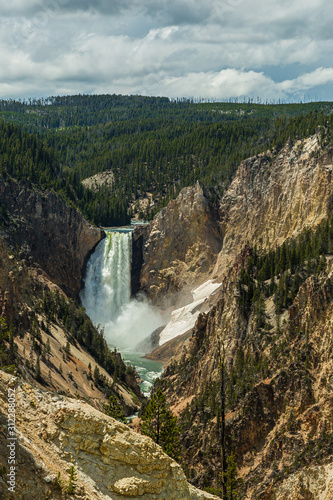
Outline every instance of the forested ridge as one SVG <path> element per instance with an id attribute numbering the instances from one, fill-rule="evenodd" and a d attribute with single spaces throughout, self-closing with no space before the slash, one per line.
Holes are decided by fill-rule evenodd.
<path id="1" fill-rule="evenodd" d="M 189 100 L 170 101 L 166 98 L 109 95 L 93 96 L 80 95 L 25 101 L 0 101 L 0 163 L 2 175 L 26 180 L 34 184 L 54 189 L 79 208 L 90 221 L 103 226 L 122 225 L 128 223 L 133 212 L 140 212 L 140 217 L 150 218 L 184 187 L 200 181 L 217 194 L 221 194 L 232 178 L 241 160 L 267 149 L 281 148 L 288 138 L 296 139 L 311 135 L 319 125 L 331 124 L 333 104 L 329 103 L 287 104 L 270 105 L 247 103 L 194 103 Z M 99 173 L 108 171 L 114 176 L 112 186 L 101 186 L 94 192 L 82 186 L 82 180 Z M 150 207 L 144 211 L 134 203 L 150 194 Z"/>

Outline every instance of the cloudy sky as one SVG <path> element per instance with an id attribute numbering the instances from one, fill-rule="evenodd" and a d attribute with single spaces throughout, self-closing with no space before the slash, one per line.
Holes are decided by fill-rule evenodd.
<path id="1" fill-rule="evenodd" d="M 289 101 L 310 100 L 333 100 L 333 2 L 329 0 L 9 0 L 0 0 L 0 98 L 34 97 L 83 93 L 107 93 L 226 99 L 231 97 Z"/>

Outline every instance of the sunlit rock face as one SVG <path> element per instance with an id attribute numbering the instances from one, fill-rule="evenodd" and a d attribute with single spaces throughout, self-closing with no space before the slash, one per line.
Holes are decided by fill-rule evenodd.
<path id="1" fill-rule="evenodd" d="M 307 139 L 298 141 L 294 143 L 288 142 L 278 155 L 268 152 L 248 159 L 242 162 L 233 181 L 222 198 L 219 208 L 220 229 L 223 236 L 223 247 L 217 262 L 217 268 L 221 267 L 225 258 L 230 255 L 238 254 L 247 242 L 260 248 L 267 249 L 281 244 L 288 238 L 297 236 L 302 230 L 308 227 L 314 227 L 327 217 L 332 207 L 333 186 L 331 181 L 333 165 L 331 148 L 322 150 L 318 136 L 314 135 Z"/>
<path id="2" fill-rule="evenodd" d="M 145 500 L 181 500 L 212 499 L 216 498 L 189 485 L 180 466 L 169 457 L 149 438 L 136 433 L 127 426 L 105 415 L 82 401 L 61 396 L 31 386 L 0 371 L 0 417 L 2 425 L 6 422 L 7 410 L 6 406 L 8 387 L 15 391 L 17 436 L 16 451 L 18 457 L 15 498 L 21 500 L 29 494 L 36 500 L 48 498 L 61 499 L 61 488 L 68 484 L 68 471 L 71 465 L 75 466 L 77 477 L 75 492 L 79 498 L 93 500 L 118 500 L 126 498 L 141 498 Z M 4 466 L 7 454 L 6 439 L 1 439 L 0 444 L 0 467 Z M 0 485 L 0 498 L 7 498 L 7 485 L 1 480 Z M 56 480 L 60 472 L 60 481 Z"/>
<path id="3" fill-rule="evenodd" d="M 214 207 L 201 184 L 196 182 L 195 186 L 184 188 L 175 200 L 170 201 L 167 207 L 161 210 L 145 230 L 139 229 L 134 231 L 134 242 L 142 238 L 142 264 L 140 278 L 140 287 L 155 304 L 167 306 L 193 299 L 190 294 L 191 287 L 196 284 L 205 281 L 216 261 L 217 256 L 221 249 L 222 241 Z M 140 244 L 138 243 L 138 255 L 140 250 Z M 140 258 L 134 254 L 133 259 Z"/>

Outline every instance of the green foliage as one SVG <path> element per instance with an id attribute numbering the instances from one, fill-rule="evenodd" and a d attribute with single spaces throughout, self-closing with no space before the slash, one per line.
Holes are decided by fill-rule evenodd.
<path id="1" fill-rule="evenodd" d="M 227 471 L 225 474 L 226 491 L 227 495 L 227 500 L 241 500 L 242 496 L 240 490 L 243 484 L 243 480 L 238 477 L 237 465 L 235 459 L 234 453 L 231 453 L 227 459 Z"/>
<path id="2" fill-rule="evenodd" d="M 224 475 L 225 485 L 226 485 L 224 497 L 222 488 L 216 487 L 206 487 L 205 490 L 210 493 L 220 497 L 226 500 L 242 500 L 243 497 L 242 492 L 242 488 L 244 484 L 243 479 L 238 476 L 238 472 L 237 465 L 235 458 L 235 454 L 232 452 L 227 459 L 227 470 Z"/>
<path id="3" fill-rule="evenodd" d="M 99 386 L 100 384 L 101 379 L 100 378 L 100 372 L 98 366 L 96 365 L 94 370 L 93 379 L 96 386 Z"/>
<path id="4" fill-rule="evenodd" d="M 325 255 L 333 253 L 333 217 L 320 223 L 315 230 L 306 230 L 298 237 L 285 242 L 274 250 L 265 253 L 261 253 L 255 249 L 247 259 L 246 266 L 241 270 L 238 284 L 239 290 L 239 303 L 245 315 L 249 315 L 253 311 L 255 315 L 256 329 L 266 328 L 264 299 L 273 295 L 277 316 L 292 304 L 302 283 L 310 276 L 318 274 L 326 269 Z"/>
<path id="5" fill-rule="evenodd" d="M 66 498 L 66 494 L 73 495 L 74 495 L 77 488 L 77 483 L 76 485 L 77 477 L 77 473 L 74 466 L 73 465 L 69 468 L 68 472 L 68 476 L 67 485 L 66 483 L 61 477 L 61 473 L 59 470 L 58 472 L 56 480 L 56 486 L 60 489 L 65 491 L 65 496 Z"/>
<path id="6" fill-rule="evenodd" d="M 176 460 L 179 460 L 180 434 L 180 429 L 177 423 L 177 417 L 173 416 L 172 412 L 168 407 L 165 396 L 161 389 L 157 389 L 150 399 L 142 414 L 141 432 L 146 435 L 152 438 L 156 443 L 160 445 L 167 454 Z"/>
<path id="7" fill-rule="evenodd" d="M 123 409 L 119 403 L 118 399 L 115 395 L 111 395 L 109 398 L 109 403 L 105 405 L 104 406 L 104 410 L 106 414 L 121 422 L 126 423 L 126 418 L 125 418 Z"/>
<path id="8" fill-rule="evenodd" d="M 66 359 L 69 360 L 70 358 L 71 351 L 70 349 L 70 345 L 69 341 L 67 341 L 65 347 L 63 347 L 63 350 L 66 355 Z"/>
<path id="9" fill-rule="evenodd" d="M 14 341 L 14 333 L 12 327 L 8 327 L 7 320 L 5 317 L 0 317 L 0 368 L 11 373 L 14 371 L 17 366 L 18 362 L 17 353 L 17 347 Z"/>
<path id="10" fill-rule="evenodd" d="M 102 189 L 99 193 L 93 193 L 82 186 L 81 181 L 75 169 L 70 170 L 63 168 L 59 162 L 58 155 L 54 147 L 49 147 L 49 141 L 44 137 L 28 133 L 16 125 L 0 121 L 0 176 L 4 181 L 8 181 L 12 178 L 33 184 L 45 189 L 53 189 L 61 195 L 66 202 L 81 209 L 84 215 L 92 221 L 102 225 L 125 224 L 129 223 L 130 219 L 126 200 Z M 8 215 L 3 205 L 0 205 L 0 223 L 8 225 Z"/>
<path id="11" fill-rule="evenodd" d="M 77 474 L 74 466 L 71 466 L 69 469 L 68 474 L 69 476 L 68 481 L 68 485 L 66 491 L 69 495 L 71 495 L 75 494 L 76 487 L 77 487 L 76 483 L 77 479 Z"/>
<path id="12" fill-rule="evenodd" d="M 35 369 L 35 378 L 38 382 L 42 382 L 43 380 L 41 375 L 40 362 L 40 357 L 38 354 L 37 357 Z"/>
<path id="13" fill-rule="evenodd" d="M 214 192 L 221 193 L 231 180 L 241 160 L 270 148 L 281 148 L 289 138 L 298 139 L 313 134 L 319 125 L 332 129 L 332 103 L 314 103 L 294 105 L 262 105 L 251 102 L 233 103 L 196 104 L 189 100 L 170 101 L 166 98 L 153 98 L 134 96 L 105 95 L 101 96 L 68 96 L 22 102 L 12 101 L 0 101 L 0 114 L 5 122 L 0 122 L 0 168 L 3 178 L 12 177 L 53 189 L 81 210 L 90 221 L 105 226 L 128 224 L 130 217 L 130 205 L 149 193 L 156 202 L 153 210 L 140 214 L 145 218 L 150 218 L 170 200 L 176 196 L 182 187 L 193 184 L 199 180 Z M 89 176 L 111 170 L 114 180 L 111 188 L 101 187 L 96 193 L 84 188 L 81 181 Z M 6 224 L 6 215 L 0 208 L 0 217 Z M 327 140 L 328 135 L 324 133 L 323 140 Z"/>

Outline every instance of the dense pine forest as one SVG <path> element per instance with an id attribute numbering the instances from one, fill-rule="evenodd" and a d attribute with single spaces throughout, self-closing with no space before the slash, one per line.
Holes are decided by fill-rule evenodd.
<path id="1" fill-rule="evenodd" d="M 302 138 L 312 134 L 318 126 L 332 122 L 332 103 L 285 104 L 268 105 L 250 102 L 236 103 L 197 103 L 184 99 L 171 101 L 167 98 L 110 95 L 92 96 L 79 95 L 26 101 L 0 101 L 0 167 L 2 176 L 25 180 L 33 184 L 54 189 L 68 201 L 78 207 L 91 222 L 104 226 L 123 225 L 129 223 L 131 216 L 136 214 L 142 218 L 149 219 L 185 186 L 201 181 L 211 190 L 212 196 L 223 193 L 241 160 L 267 149 L 280 149 L 289 137 L 293 139 Z M 113 181 L 92 190 L 82 184 L 83 180 L 103 172 L 108 172 Z M 136 201 L 149 197 L 149 204 L 143 209 Z"/>

